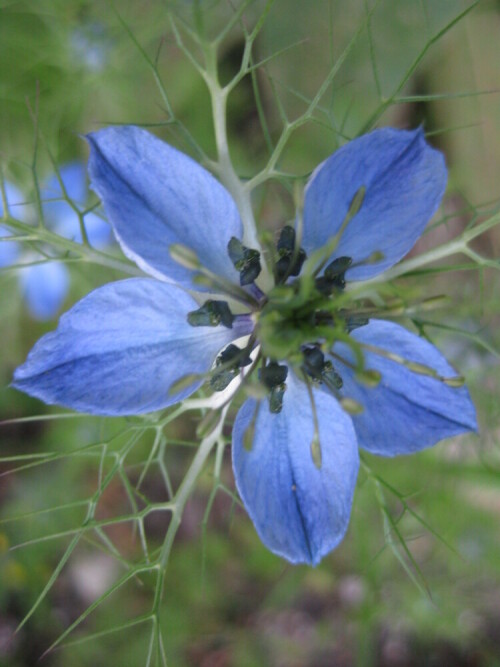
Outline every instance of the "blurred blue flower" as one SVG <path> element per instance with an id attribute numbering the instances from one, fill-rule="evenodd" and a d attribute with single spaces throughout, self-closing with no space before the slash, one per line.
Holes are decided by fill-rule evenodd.
<path id="1" fill-rule="evenodd" d="M 3 240 L 0 244 L 0 264 L 2 268 L 16 264 L 20 267 L 19 282 L 28 310 L 32 317 L 41 321 L 52 319 L 60 309 L 69 289 L 69 274 L 64 262 L 47 260 L 47 256 L 30 251 L 23 251 L 19 242 Z M 45 220 L 50 229 L 61 236 L 82 243 L 82 238 L 78 215 L 64 197 L 60 182 L 54 173 L 41 187 L 41 196 Z M 85 168 L 81 163 L 73 162 L 60 168 L 60 176 L 69 197 L 77 206 L 83 209 L 88 197 Z M 91 212 L 85 215 L 85 226 L 90 244 L 100 250 L 112 241 L 111 228 L 104 220 Z M 5 186 L 7 203 L 11 214 L 16 218 L 29 223 L 34 219 L 33 207 L 26 204 L 22 194 L 12 183 L 6 182 Z M 3 226 L 0 230 L 0 237 L 10 237 L 9 233 Z M 0 200 L 0 216 L 3 215 L 3 206 Z"/>
<path id="2" fill-rule="evenodd" d="M 14 264 L 18 259 L 20 251 L 20 247 L 18 243 L 13 241 L 2 240 L 11 236 L 7 229 L 0 227 L 0 269 Z M 23 206 L 23 198 L 21 193 L 15 186 L 6 181 L 4 184 L 7 203 L 11 214 L 21 220 L 25 220 L 25 209 Z M 3 216 L 3 202 L 0 197 L 0 215 Z"/>
<path id="3" fill-rule="evenodd" d="M 62 317 L 57 330 L 43 337 L 15 373 L 14 386 L 50 404 L 56 403 L 92 414 L 127 415 L 163 409 L 193 393 L 208 375 L 215 391 L 223 390 L 246 369 L 251 374 L 256 366 L 269 400 L 248 398 L 239 409 L 233 429 L 233 467 L 239 493 L 260 537 L 270 550 L 294 563 L 316 564 L 342 540 L 348 526 L 359 463 L 358 447 L 386 457 L 418 451 L 446 437 L 476 429 L 475 411 L 466 388 L 443 381 L 456 373 L 434 346 L 395 323 L 362 317 L 335 307 L 347 281 L 369 279 L 394 264 L 410 250 L 439 205 L 446 186 L 446 169 L 442 155 L 427 144 L 421 131 L 377 130 L 345 145 L 316 169 L 305 191 L 302 249 L 295 246 L 295 232 L 286 226 L 278 240 L 275 270 L 276 287 L 264 296 L 254 282 L 261 268 L 259 253 L 241 244 L 242 225 L 236 205 L 224 187 L 191 159 L 137 127 L 117 127 L 90 134 L 90 177 L 122 248 L 151 278 L 128 279 L 106 285 L 89 294 Z M 222 289 L 228 283 L 248 295 L 248 313 L 233 314 L 226 301 L 210 298 L 200 307 L 185 289 L 202 289 L 193 253 Z M 307 256 L 328 245 L 337 233 L 341 239 L 314 279 L 302 267 Z M 179 243 L 192 253 L 182 264 L 175 261 L 168 249 Z M 359 384 L 361 351 L 365 367 L 379 382 Z M 347 397 L 363 407 L 361 414 L 349 414 L 342 408 Z M 365 192 L 360 207 L 345 226 L 358 192 Z M 177 381 L 193 374 L 191 385 L 172 388 Z M 248 355 L 260 345 L 262 357 L 253 362 Z M 238 345 L 234 341 L 250 334 L 249 342 Z M 301 288 L 310 290 L 302 299 Z"/>
<path id="4" fill-rule="evenodd" d="M 103 25 L 97 22 L 90 22 L 79 26 L 73 30 L 70 36 L 70 50 L 74 60 L 78 65 L 82 65 L 88 70 L 92 72 L 99 72 L 105 68 L 110 53 L 111 43 L 107 35 Z"/>

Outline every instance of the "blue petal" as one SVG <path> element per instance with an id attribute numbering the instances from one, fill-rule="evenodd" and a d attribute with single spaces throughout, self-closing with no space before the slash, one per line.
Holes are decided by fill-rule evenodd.
<path id="1" fill-rule="evenodd" d="M 379 371 L 383 378 L 375 389 L 363 386 L 357 382 L 351 369 L 333 360 L 344 382 L 342 393 L 358 401 L 364 408 L 363 413 L 352 417 L 360 446 L 372 453 L 387 456 L 411 453 L 433 445 L 441 439 L 477 429 L 475 409 L 466 387 L 453 388 L 436 379 L 413 372 L 401 365 L 373 352 L 365 351 L 365 367 Z M 443 377 L 455 377 L 457 373 L 432 344 L 394 323 L 372 319 L 369 324 L 354 331 L 351 336 L 359 342 L 369 344 L 396 354 L 407 360 L 423 364 L 434 369 Z M 343 344 L 335 344 L 334 351 L 345 359 L 353 363 L 352 352 Z"/>
<path id="2" fill-rule="evenodd" d="M 19 243 L 5 239 L 12 236 L 4 227 L 0 227 L 0 268 L 5 268 L 15 263 L 19 256 L 20 252 L 20 248 Z"/>
<path id="3" fill-rule="evenodd" d="M 125 254 L 151 275 L 162 279 L 166 278 L 188 287 L 192 287 L 192 272 L 170 258 L 169 247 L 173 244 L 182 244 L 192 249 L 206 268 L 233 281 L 237 281 L 238 275 L 228 256 L 227 245 L 232 236 L 241 238 L 242 226 L 236 205 L 227 191 L 205 170 L 190 158 L 140 128 L 131 126 L 109 128 L 88 135 L 91 150 L 89 168 L 93 188 L 102 199 L 106 213 Z"/>
<path id="4" fill-rule="evenodd" d="M 86 68 L 91 72 L 98 72 L 102 70 L 109 59 L 110 43 L 105 31 L 104 27 L 97 23 L 87 23 L 73 30 L 70 36 L 70 45 L 72 54 L 77 64 Z"/>
<path id="5" fill-rule="evenodd" d="M 313 460 L 311 449 L 314 433 L 314 425 L 310 399 L 305 385 L 289 372 L 282 410 L 278 415 L 270 413 L 267 401 L 246 400 L 238 414 L 233 428 L 233 467 L 238 491 L 262 541 L 272 551 L 293 563 L 306 563 L 315 565 L 343 539 L 348 525 L 359 464 L 355 433 L 351 421 L 335 399 L 325 393 L 314 390 L 314 397 L 317 413 L 322 463 L 319 469 Z M 244 439 L 254 422 L 255 427 L 252 450 L 245 449 Z"/>
<path id="6" fill-rule="evenodd" d="M 67 201 L 63 199 L 63 191 L 55 174 L 48 179 L 42 189 L 43 208 L 47 223 L 55 232 L 64 237 L 80 243 L 82 239 L 79 217 Z M 80 162 L 73 162 L 62 167 L 59 172 L 69 198 L 82 210 L 87 202 L 86 172 L 85 168 Z M 112 237 L 110 225 L 93 212 L 85 215 L 84 222 L 89 242 L 94 247 L 101 249 L 110 243 Z M 45 201 L 58 199 L 61 201 Z"/>
<path id="7" fill-rule="evenodd" d="M 57 216 L 57 220 L 54 230 L 59 235 L 79 243 L 83 242 L 79 220 L 77 215 L 66 202 L 53 202 L 51 205 L 53 211 L 58 207 Z M 85 215 L 84 222 L 88 240 L 90 245 L 98 249 L 103 249 L 111 243 L 112 239 L 112 231 L 110 225 L 96 214 L 90 212 Z M 52 221 L 47 217 L 49 224 Z"/>
<path id="8" fill-rule="evenodd" d="M 29 312 L 34 318 L 42 321 L 51 319 L 55 317 L 62 305 L 69 289 L 69 275 L 66 266 L 60 262 L 46 262 L 24 268 L 20 275 L 20 283 Z"/>
<path id="9" fill-rule="evenodd" d="M 80 162 L 75 161 L 62 166 L 59 170 L 59 175 L 63 183 L 69 198 L 81 206 L 85 204 L 87 198 L 86 175 L 86 170 L 84 165 Z M 63 197 L 62 189 L 56 174 L 52 174 L 42 187 L 42 199 L 55 199 Z"/>
<path id="10" fill-rule="evenodd" d="M 383 259 L 375 263 L 358 266 L 348 270 L 346 277 L 351 280 L 362 280 L 371 278 L 399 261 L 412 247 L 439 206 L 446 187 L 447 173 L 443 155 L 426 143 L 422 129 L 407 131 L 385 128 L 370 133 L 346 144 L 318 167 L 306 188 L 304 212 L 303 246 L 308 253 L 322 246 L 339 231 L 355 195 L 363 185 L 366 191 L 360 210 L 348 224 L 333 257 L 348 256 L 358 263 L 368 259 L 376 251 L 383 253 Z"/>
<path id="11" fill-rule="evenodd" d="M 27 222 L 33 213 L 33 207 L 27 204 L 25 198 L 19 189 L 7 180 L 4 184 L 5 191 L 9 212 L 16 219 Z M 0 217 L 4 216 L 3 202 L 0 196 Z"/>
<path id="12" fill-rule="evenodd" d="M 1 239 L 12 236 L 4 227 L 0 227 L 0 268 L 4 268 L 13 264 L 17 261 L 20 253 L 20 247 L 18 243 L 13 241 L 3 241 Z M 7 181 L 4 184 L 9 213 L 13 216 L 21 220 L 25 219 L 24 215 L 26 211 L 25 207 L 21 206 L 23 199 L 22 193 L 13 185 Z M 0 217 L 4 216 L 3 201 L 0 196 Z"/>
<path id="13" fill-rule="evenodd" d="M 85 215 L 84 222 L 87 235 L 90 245 L 98 249 L 103 249 L 111 243 L 113 239 L 113 236 L 111 226 L 97 214 L 90 212 Z M 79 226 L 77 235 L 75 238 L 78 242 L 82 242 L 80 228 Z"/>
<path id="14" fill-rule="evenodd" d="M 219 350 L 236 337 L 249 333 L 235 321 L 233 329 L 222 327 L 191 327 L 187 322 L 187 313 L 198 307 L 197 303 L 180 288 L 151 279 L 129 279 L 105 285 L 91 293 L 60 318 L 58 329 L 40 339 L 30 353 L 26 362 L 15 371 L 13 386 L 50 404 L 58 404 L 84 412 L 106 415 L 131 415 L 162 409 L 186 397 L 199 386 L 200 382 L 192 384 L 175 395 L 169 395 L 170 385 L 189 374 L 207 372 Z"/>

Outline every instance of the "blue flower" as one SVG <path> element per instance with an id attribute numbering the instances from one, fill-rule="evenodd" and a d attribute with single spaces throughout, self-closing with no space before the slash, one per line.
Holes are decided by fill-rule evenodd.
<path id="1" fill-rule="evenodd" d="M 265 296 L 254 283 L 262 267 L 259 252 L 242 244 L 242 223 L 234 201 L 222 185 L 188 157 L 137 127 L 118 127 L 89 134 L 91 180 L 124 253 L 151 276 L 108 284 L 91 293 L 62 317 L 57 330 L 43 337 L 15 373 L 14 386 L 50 404 L 56 403 L 92 414 L 127 415 L 162 409 L 192 394 L 209 374 L 211 386 L 218 392 L 244 374 L 258 379 L 268 399 L 247 398 L 237 413 L 233 431 L 233 465 L 238 492 L 263 542 L 272 551 L 294 563 L 316 564 L 342 540 L 348 526 L 359 463 L 358 447 L 385 456 L 416 452 L 454 434 L 476 429 L 475 411 L 466 388 L 453 386 L 454 371 L 434 346 L 395 323 L 363 316 L 344 289 L 346 281 L 369 279 L 399 261 L 411 248 L 440 204 L 447 183 L 443 156 L 427 144 L 421 131 L 377 130 L 345 145 L 316 169 L 306 187 L 301 244 L 290 226 L 282 230 L 273 260 L 275 287 Z M 246 312 L 234 315 L 228 302 L 211 296 L 201 307 L 185 290 L 216 287 L 247 301 Z M 190 249 L 183 264 L 174 260 L 173 244 Z M 350 404 L 363 406 L 360 414 L 350 414 L 343 408 Z"/>
<path id="2" fill-rule="evenodd" d="M 70 283 L 68 270 L 61 261 L 46 261 L 46 256 L 31 252 L 23 252 L 20 244 L 14 241 L 2 241 L 0 245 L 0 268 L 18 264 L 21 268 L 23 263 L 29 265 L 22 268 L 19 273 L 19 282 L 28 310 L 32 317 L 41 321 L 52 319 L 60 309 L 68 292 Z M 82 239 L 78 216 L 64 198 L 60 183 L 54 173 L 42 186 L 41 195 L 45 219 L 49 227 L 57 234 L 80 243 Z M 61 167 L 60 176 L 68 195 L 76 205 L 83 209 L 87 199 L 86 177 L 84 165 L 74 162 Z M 111 242 L 111 227 L 93 212 L 85 215 L 85 224 L 89 241 L 96 248 L 101 249 Z M 34 214 L 32 205 L 26 204 L 22 194 L 15 186 L 7 182 L 6 187 L 7 204 L 12 215 L 25 222 L 33 221 Z M 6 228 L 0 228 L 0 236 L 4 238 L 10 236 Z M 3 215 L 3 207 L 0 201 L 0 216 Z"/>
<path id="3" fill-rule="evenodd" d="M 102 71 L 109 60 L 111 43 L 107 36 L 103 25 L 97 22 L 88 22 L 74 29 L 70 36 L 70 55 L 75 60 L 75 64 L 81 66 L 91 72 L 97 73 Z"/>

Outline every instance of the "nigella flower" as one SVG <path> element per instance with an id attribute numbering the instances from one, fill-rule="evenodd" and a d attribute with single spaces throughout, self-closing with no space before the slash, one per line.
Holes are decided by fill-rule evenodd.
<path id="1" fill-rule="evenodd" d="M 29 312 L 33 318 L 44 321 L 52 319 L 60 309 L 68 292 L 70 283 L 68 270 L 62 261 L 51 261 L 50 255 L 23 251 L 19 243 L 9 240 L 0 241 L 0 269 L 16 264 L 20 268 L 19 279 L 21 290 Z M 54 174 L 41 185 L 41 196 L 46 223 L 50 229 L 61 236 L 82 243 L 82 238 L 78 216 L 67 201 L 63 199 L 63 192 L 58 177 Z M 87 198 L 86 176 L 84 166 L 80 163 L 74 162 L 63 166 L 60 170 L 60 177 L 67 193 L 72 201 L 83 209 Z M 85 214 L 85 226 L 90 244 L 100 250 L 111 241 L 111 227 L 93 212 Z M 7 204 L 11 214 L 24 222 L 31 223 L 34 218 L 33 206 L 25 203 L 25 198 L 13 184 L 6 182 L 5 187 Z M 0 237 L 6 238 L 10 236 L 6 228 L 0 228 Z M 0 218 L 3 214 L 3 206 L 0 200 Z"/>
<path id="2" fill-rule="evenodd" d="M 70 54 L 76 62 L 77 65 L 82 66 L 91 72 L 99 72 L 103 70 L 109 59 L 109 55 L 111 44 L 107 36 L 103 25 L 97 22 L 89 22 L 74 29 L 70 36 Z"/>
<path id="3" fill-rule="evenodd" d="M 163 409 L 193 393 L 208 376 L 215 392 L 241 382 L 262 388 L 241 404 L 233 427 L 233 465 L 238 492 L 266 547 L 292 562 L 316 564 L 341 541 L 347 529 L 359 464 L 358 447 L 385 457 L 416 452 L 454 434 L 476 429 L 475 411 L 466 388 L 457 384 L 454 370 L 433 345 L 395 323 L 369 317 L 345 288 L 346 282 L 369 279 L 395 263 L 408 252 L 439 205 L 447 182 L 443 156 L 427 144 L 421 131 L 377 130 L 345 145 L 315 170 L 304 194 L 303 225 L 282 229 L 273 257 L 268 256 L 276 285 L 265 295 L 256 284 L 265 258 L 242 243 L 242 223 L 235 203 L 223 186 L 191 159 L 137 127 L 109 128 L 90 135 L 90 177 L 124 253 L 152 277 L 128 279 L 106 285 L 88 295 L 61 318 L 57 330 L 43 337 L 15 373 L 14 386 L 51 404 L 55 403 L 93 414 L 128 415 Z M 227 295 L 194 300 L 186 289 L 218 291 Z"/>

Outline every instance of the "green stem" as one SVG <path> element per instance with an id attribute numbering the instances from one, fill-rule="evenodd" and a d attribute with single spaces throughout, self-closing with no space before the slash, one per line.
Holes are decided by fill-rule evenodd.
<path id="1" fill-rule="evenodd" d="M 192 492 L 195 484 L 206 463 L 207 460 L 220 437 L 228 407 L 222 410 L 219 422 L 212 432 L 202 440 L 194 458 L 178 490 L 172 503 L 173 507 L 171 522 L 168 529 L 158 560 L 158 566 L 162 572 L 166 567 L 173 542 L 177 531 L 180 525 L 183 511 L 186 503 Z"/>
<path id="2" fill-rule="evenodd" d="M 126 261 L 120 260 L 93 248 L 89 245 L 75 242 L 65 238 L 47 229 L 41 225 L 35 226 L 24 223 L 9 216 L 1 221 L 14 230 L 22 233 L 18 241 L 27 242 L 33 242 L 46 243 L 58 249 L 63 252 L 73 254 L 82 261 L 97 264 L 135 276 L 144 276 L 143 272 L 139 270 L 136 266 Z"/>
<path id="3" fill-rule="evenodd" d="M 365 283 L 367 286 L 374 283 L 383 282 L 396 278 L 429 264 L 456 254 L 464 254 L 470 257 L 473 252 L 468 245 L 472 240 L 485 233 L 500 223 L 500 215 L 497 214 L 484 222 L 470 229 L 465 230 L 459 238 L 450 241 L 417 256 L 401 262 L 395 266 L 370 280 Z M 474 258 L 480 263 L 487 263 L 487 261 L 476 254 Z"/>
<path id="4" fill-rule="evenodd" d="M 218 172 L 221 179 L 235 200 L 242 219 L 244 230 L 244 244 L 252 248 L 260 250 L 260 244 L 258 238 L 256 224 L 251 203 L 250 193 L 244 186 L 233 166 L 229 150 L 227 135 L 227 99 L 230 87 L 221 87 L 218 77 L 217 66 L 217 50 L 215 45 L 207 45 L 205 49 L 206 68 L 205 79 L 211 98 L 215 137 L 218 156 Z"/>

